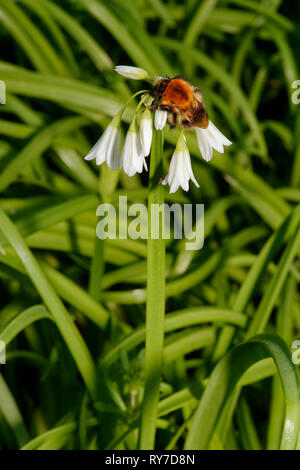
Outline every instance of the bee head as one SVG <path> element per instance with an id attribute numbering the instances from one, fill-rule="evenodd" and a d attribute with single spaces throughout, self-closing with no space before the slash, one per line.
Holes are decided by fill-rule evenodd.
<path id="1" fill-rule="evenodd" d="M 170 81 L 170 78 L 168 77 L 156 77 L 153 87 L 153 93 L 155 102 L 159 103 L 161 100 L 165 90 L 167 86 Z"/>

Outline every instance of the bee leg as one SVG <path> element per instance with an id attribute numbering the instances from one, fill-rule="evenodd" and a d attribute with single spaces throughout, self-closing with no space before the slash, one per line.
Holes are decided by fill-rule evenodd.
<path id="1" fill-rule="evenodd" d="M 168 113 L 172 112 L 172 110 L 169 106 L 163 105 L 159 105 L 158 109 L 163 111 L 167 111 Z"/>
<path id="2" fill-rule="evenodd" d="M 196 125 L 191 121 L 187 120 L 183 120 L 182 122 L 182 126 L 187 129 L 194 127 Z"/>
<path id="3" fill-rule="evenodd" d="M 170 107 L 163 105 L 149 105 L 151 106 L 147 106 L 146 108 L 152 110 L 159 110 L 163 111 L 172 112 L 172 109 Z"/>
<path id="4" fill-rule="evenodd" d="M 167 120 L 169 124 L 171 129 L 175 128 L 176 126 L 176 113 L 172 112 L 173 113 L 168 113 L 168 117 Z"/>
<path id="5" fill-rule="evenodd" d="M 156 104 L 152 105 L 146 106 L 146 108 L 152 111 L 158 110 L 162 108 L 161 107 L 160 105 L 154 105 Z"/>

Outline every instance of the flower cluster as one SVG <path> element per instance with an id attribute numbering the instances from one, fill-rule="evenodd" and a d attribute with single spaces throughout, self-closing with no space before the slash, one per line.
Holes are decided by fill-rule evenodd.
<path id="1" fill-rule="evenodd" d="M 124 111 L 129 102 L 125 104 L 109 125 L 84 159 L 89 160 L 96 159 L 96 164 L 100 165 L 105 161 L 110 169 L 115 170 L 119 165 L 127 175 L 132 176 L 137 173 L 141 173 L 143 169 L 147 170 L 146 158 L 150 153 L 152 138 L 152 116 L 149 107 L 152 101 L 151 92 L 142 91 L 133 95 L 129 101 L 139 94 L 143 96 L 138 105 L 126 136 L 124 146 L 121 153 L 121 119 Z M 182 130 L 178 139 L 176 147 L 170 162 L 169 171 L 166 177 L 162 179 L 162 184 L 169 184 L 171 193 L 175 193 L 179 187 L 188 192 L 190 179 L 199 188 L 193 173 L 190 156 L 185 137 Z M 207 161 L 211 160 L 214 149 L 224 154 L 224 146 L 228 146 L 232 143 L 210 121 L 206 129 L 197 127 L 195 131 L 199 148 L 202 156 Z M 146 71 L 138 67 L 118 66 L 114 69 L 119 74 L 131 79 L 151 79 Z M 162 130 L 166 124 L 168 115 L 167 111 L 156 109 L 154 119 L 155 130 Z M 138 116 L 142 106 L 141 117 L 138 125 Z"/>

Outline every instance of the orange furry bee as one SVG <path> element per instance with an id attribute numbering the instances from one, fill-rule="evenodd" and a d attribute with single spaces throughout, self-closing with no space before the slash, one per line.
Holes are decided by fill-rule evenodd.
<path id="1" fill-rule="evenodd" d="M 164 78 L 160 77 L 156 79 L 153 88 L 153 93 L 154 103 L 151 107 L 151 109 L 156 109 L 163 110 L 168 112 L 167 122 L 170 124 L 171 128 L 175 127 L 192 129 L 196 127 L 204 128 L 208 127 L 209 121 L 202 94 L 198 88 L 192 85 L 182 76 L 176 76 L 173 78 L 166 77 Z"/>

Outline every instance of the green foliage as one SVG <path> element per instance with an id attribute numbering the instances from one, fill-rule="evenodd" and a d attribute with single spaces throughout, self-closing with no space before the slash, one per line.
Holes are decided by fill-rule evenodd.
<path id="1" fill-rule="evenodd" d="M 292 82 L 299 78 L 299 29 L 295 20 L 299 7 L 280 0 L 138 0 L 129 2 L 94 0 L 0 0 L 0 80 L 6 81 L 6 105 L 0 105 L 0 340 L 6 342 L 6 364 L 0 365 L 0 449 L 143 449 L 297 449 L 300 417 L 300 391 L 297 367 L 291 362 L 291 343 L 299 337 L 300 170 L 299 107 L 291 102 Z M 154 185 L 165 172 L 158 169 L 161 140 L 157 136 L 152 150 L 149 191 L 147 174 L 127 178 L 122 171 L 113 172 L 82 160 L 113 116 L 142 84 L 125 80 L 112 70 L 117 64 L 133 64 L 159 76 L 181 74 L 203 90 L 210 118 L 234 144 L 207 163 L 201 159 L 194 132 L 186 132 L 194 171 L 201 188 L 169 195 L 166 187 Z M 160 240 L 117 240 L 96 239 L 96 208 L 101 201 L 116 203 L 119 195 L 127 195 L 129 203 L 155 201 L 205 204 L 205 238 L 202 250 L 186 251 L 184 240 L 166 241 L 166 257 Z M 177 130 L 164 130 L 164 167 L 177 139 Z M 135 111 L 132 101 L 123 117 L 125 130 Z M 164 324 L 161 313 L 164 292 L 166 299 Z"/>

